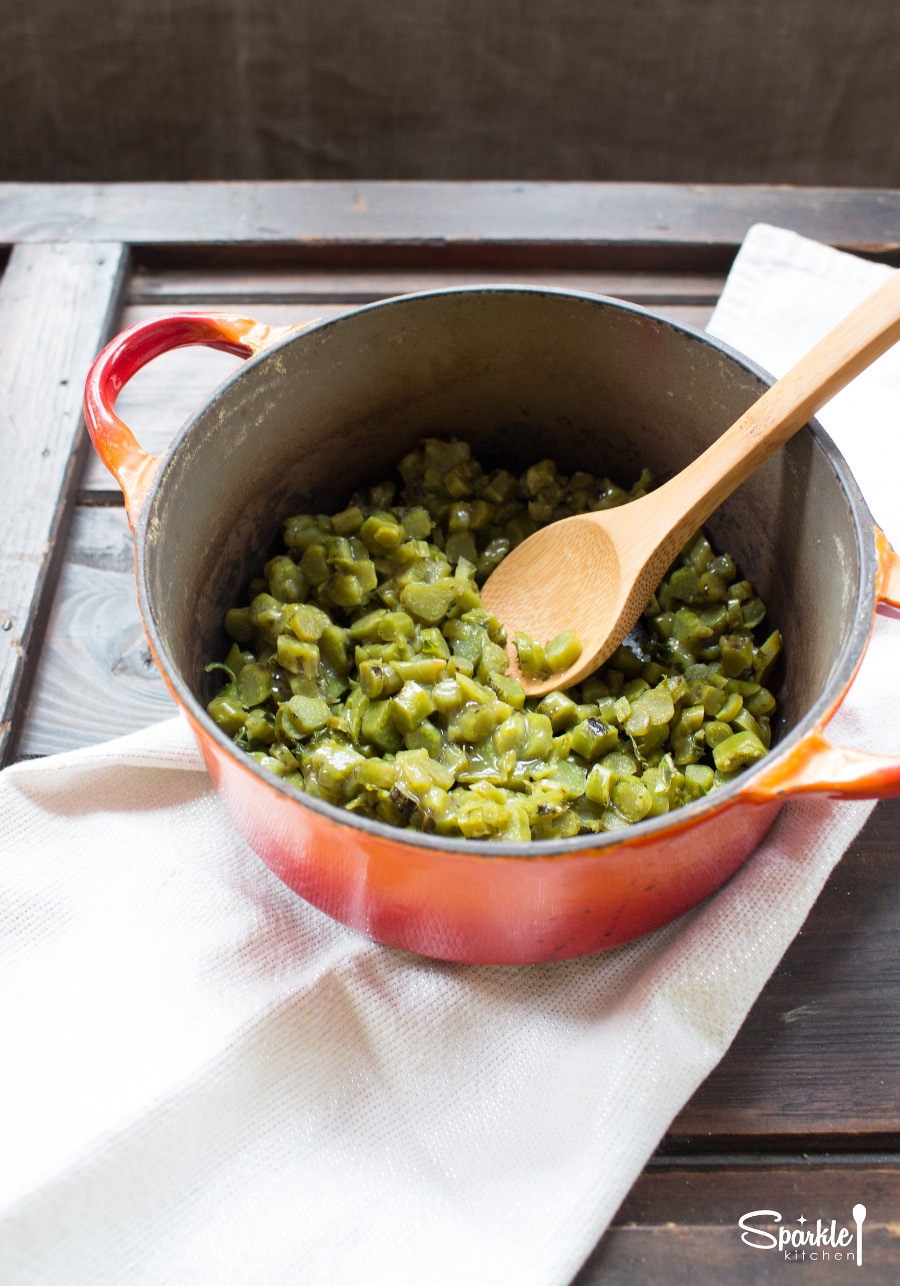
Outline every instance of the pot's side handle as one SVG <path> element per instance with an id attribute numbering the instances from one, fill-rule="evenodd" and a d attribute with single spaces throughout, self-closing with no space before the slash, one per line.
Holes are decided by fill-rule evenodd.
<path id="1" fill-rule="evenodd" d="M 879 755 L 836 745 L 827 739 L 824 729 L 846 695 L 852 683 L 852 678 L 837 703 L 818 727 L 786 758 L 775 763 L 769 771 L 761 773 L 747 797 L 763 802 L 796 794 L 819 793 L 847 799 L 877 798 L 900 795 L 900 757 Z M 875 537 L 879 566 L 876 587 L 876 612 L 900 617 L 900 556 L 893 550 L 883 532 L 876 526 Z"/>
<path id="2" fill-rule="evenodd" d="M 875 531 L 876 546 L 879 558 L 879 572 L 876 587 L 877 609 L 890 616 L 900 617 L 900 556 L 894 551 L 882 530 L 876 526 Z"/>
<path id="3" fill-rule="evenodd" d="M 174 348 L 199 344 L 249 358 L 289 328 L 274 329 L 250 319 L 225 313 L 185 312 L 148 319 L 121 333 L 106 346 L 94 363 L 87 377 L 85 392 L 85 416 L 89 434 L 100 457 L 116 478 L 123 492 L 127 514 L 133 527 L 160 458 L 151 456 L 140 447 L 130 430 L 114 412 L 115 401 L 122 388 L 149 361 Z"/>

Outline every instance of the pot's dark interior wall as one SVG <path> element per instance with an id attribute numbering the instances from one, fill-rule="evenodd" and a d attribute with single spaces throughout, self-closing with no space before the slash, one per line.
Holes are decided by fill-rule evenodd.
<path id="1" fill-rule="evenodd" d="M 900 4 L 895 0 L 274 0 L 33 0 L 6 8 L 0 60 L 0 180 L 95 180 L 339 178 L 562 179 L 768 182 L 900 186 Z"/>

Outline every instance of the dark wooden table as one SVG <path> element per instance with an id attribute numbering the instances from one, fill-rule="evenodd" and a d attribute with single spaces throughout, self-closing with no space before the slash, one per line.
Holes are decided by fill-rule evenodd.
<path id="1" fill-rule="evenodd" d="M 112 186 L 0 185 L 0 754 L 4 763 L 97 742 L 170 716 L 173 708 L 144 642 L 135 599 L 131 540 L 118 488 L 87 449 L 79 408 L 85 372 L 107 336 L 143 317 L 190 307 L 237 311 L 277 325 L 332 314 L 381 297 L 453 283 L 542 282 L 619 296 L 702 327 L 712 311 L 734 254 L 750 224 L 765 220 L 890 263 L 900 263 L 900 191 L 579 184 L 284 183 Z M 849 1224 L 854 1203 L 867 1205 L 863 1272 L 836 1262 L 803 1265 L 815 1280 L 895 1283 L 900 1270 L 900 799 L 880 805 L 840 865 L 722 1062 L 682 1111 L 577 1279 L 577 1284 L 751 1282 L 776 1280 L 781 1258 L 742 1245 L 737 1220 L 752 1209 L 778 1210 L 790 1225 L 803 1217 Z M 193 348 L 168 355 L 139 374 L 119 399 L 119 411 L 146 449 L 155 452 L 238 359 Z"/>

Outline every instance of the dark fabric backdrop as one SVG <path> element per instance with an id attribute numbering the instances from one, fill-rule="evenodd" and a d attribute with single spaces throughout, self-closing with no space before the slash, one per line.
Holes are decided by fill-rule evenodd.
<path id="1" fill-rule="evenodd" d="M 341 178 L 658 180 L 900 186 L 900 3 L 896 0 L 27 0 L 2 0 L 2 51 L 0 55 L 0 180 L 95 180 Z"/>

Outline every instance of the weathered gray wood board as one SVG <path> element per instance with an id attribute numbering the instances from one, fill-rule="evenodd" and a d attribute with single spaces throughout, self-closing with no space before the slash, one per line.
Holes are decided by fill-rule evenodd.
<path id="1" fill-rule="evenodd" d="M 571 1286 L 643 1286 L 647 1283 L 688 1286 L 714 1282 L 742 1286 L 790 1280 L 802 1274 L 810 1280 L 835 1282 L 849 1286 L 857 1280 L 879 1286 L 896 1286 L 898 1258 L 896 1211 L 900 1202 L 900 1162 L 853 1156 L 812 1162 L 790 1157 L 736 1156 L 716 1162 L 687 1158 L 655 1160 L 638 1180 L 600 1243 Z M 805 1257 L 785 1260 L 785 1252 L 742 1243 L 739 1219 L 754 1210 L 776 1211 L 782 1218 L 781 1227 L 797 1228 L 800 1216 L 815 1233 L 817 1218 L 830 1231 L 831 1220 L 853 1232 L 852 1207 L 858 1201 L 866 1205 L 861 1269 L 855 1263 L 855 1237 L 836 1254 L 834 1247 L 819 1247 L 813 1260 L 807 1247 Z M 779 1223 L 759 1215 L 751 1224 L 779 1232 Z M 854 1260 L 847 1259 L 846 1249 L 854 1251 Z"/>
<path id="2" fill-rule="evenodd" d="M 281 326 L 410 291 L 465 284 L 532 282 L 617 295 L 703 327 L 714 304 L 743 219 L 767 210 L 775 221 L 884 256 L 898 240 L 900 193 L 809 193 L 605 188 L 590 192 L 586 217 L 579 188 L 535 185 L 413 188 L 333 184 L 150 189 L 29 189 L 14 211 L 0 199 L 0 237 L 27 210 L 26 244 L 15 249 L 0 288 L 0 436 L 5 462 L 0 478 L 6 537 L 0 534 L 0 591 L 16 590 L 30 625 L 0 632 L 16 671 L 8 691 L 25 717 L 17 753 L 39 755 L 98 742 L 169 717 L 175 709 L 145 643 L 136 601 L 132 541 L 118 488 L 96 459 L 78 475 L 78 423 L 83 375 L 103 339 L 119 276 L 103 258 L 110 229 L 151 238 L 136 251 L 113 329 L 165 312 L 204 307 L 243 313 Z M 741 1244 L 736 1220 L 749 1209 L 776 1208 L 787 1221 L 844 1218 L 857 1200 L 867 1204 L 865 1271 L 831 1262 L 799 1269 L 834 1282 L 896 1283 L 900 1261 L 900 1116 L 900 798 L 881 803 L 838 867 L 721 1063 L 681 1112 L 573 1286 L 699 1286 L 777 1280 L 782 1264 Z M 240 361 L 207 349 L 186 349 L 152 362 L 123 392 L 118 407 L 148 450 L 163 450 L 180 423 Z M 26 702 L 25 679 L 43 633 L 37 677 Z M 66 229 L 84 234 L 76 246 L 54 241 Z M 353 241 L 380 227 L 384 240 Z M 415 198 L 405 219 L 403 190 Z M 10 540 L 10 523 L 28 538 Z"/>
<path id="3" fill-rule="evenodd" d="M 137 602 L 131 533 L 123 507 L 80 507 L 75 515 L 29 706 L 29 711 L 18 749 L 22 756 L 44 755 L 101 742 L 173 716 L 177 711 L 147 646 Z"/>
<path id="4" fill-rule="evenodd" d="M 153 267 L 137 264 L 130 284 L 129 303 L 139 305 L 165 300 L 169 306 L 202 300 L 223 308 L 252 300 L 258 305 L 269 303 L 326 303 L 363 304 L 398 295 L 435 289 L 495 285 L 536 285 L 613 296 L 645 306 L 690 305 L 713 307 L 725 283 L 722 273 L 592 271 L 588 269 L 477 267 L 460 267 L 437 273 L 426 268 L 373 267 L 355 270 L 323 266 L 267 268 L 197 268 Z"/>
<path id="5" fill-rule="evenodd" d="M 290 248 L 292 259 L 322 262 L 323 253 L 382 266 L 395 262 L 402 251 L 420 265 L 452 267 L 484 261 L 539 265 L 540 252 L 553 255 L 544 266 L 572 269 L 600 259 L 622 270 L 638 250 L 670 269 L 707 259 L 725 268 L 753 222 L 777 223 L 831 244 L 883 253 L 900 249 L 900 190 L 849 191 L 809 188 L 796 191 L 775 187 L 712 188 L 699 184 L 677 186 L 649 184 L 438 183 L 365 181 L 357 183 L 87 184 L 0 184 L 0 244 L 66 240 L 119 240 L 137 247 L 190 247 L 195 265 L 204 251 L 227 251 L 233 264 L 235 250 Z"/>
<path id="6" fill-rule="evenodd" d="M 0 476 L 0 513 L 3 522 L 0 543 L 0 763 L 5 759 L 17 733 L 14 707 L 30 680 L 30 666 L 39 643 L 44 617 L 44 595 L 68 525 L 71 498 L 83 462 L 82 393 L 85 375 L 110 326 L 127 257 L 121 244 L 91 244 L 17 246 L 0 281 L 0 438 L 4 461 Z"/>

